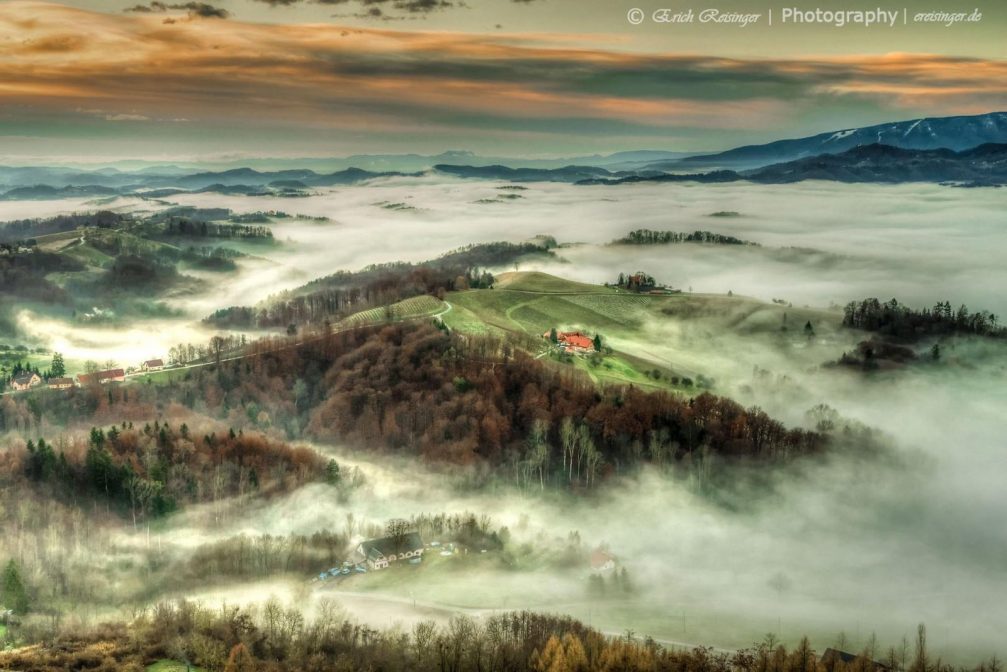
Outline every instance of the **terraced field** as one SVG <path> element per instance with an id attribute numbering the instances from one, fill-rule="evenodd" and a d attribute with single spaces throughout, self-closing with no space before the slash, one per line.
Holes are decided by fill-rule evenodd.
<path id="1" fill-rule="evenodd" d="M 622 292 L 618 294 L 587 294 L 564 297 L 567 301 L 619 322 L 628 323 L 634 323 L 640 320 L 643 315 L 657 306 L 667 303 L 667 297 L 640 295 Z"/>
<path id="2" fill-rule="evenodd" d="M 423 295 L 421 296 L 413 297 L 391 305 L 359 312 L 351 315 L 338 323 L 336 327 L 343 328 L 372 325 L 418 318 L 432 316 L 445 311 L 448 307 L 444 302 L 432 296 Z"/>
<path id="3" fill-rule="evenodd" d="M 497 276 L 496 289 L 534 293 L 563 294 L 608 294 L 617 293 L 618 290 L 600 285 L 587 284 L 568 280 L 542 272 L 506 272 Z"/>

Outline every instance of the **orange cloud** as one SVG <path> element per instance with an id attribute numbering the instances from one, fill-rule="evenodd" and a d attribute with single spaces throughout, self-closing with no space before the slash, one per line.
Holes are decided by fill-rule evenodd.
<path id="1" fill-rule="evenodd" d="M 8 100 L 54 112 L 94 107 L 110 110 L 108 118 L 216 120 L 343 129 L 449 128 L 457 123 L 492 126 L 492 119 L 522 120 L 580 119 L 656 128 L 679 126 L 753 128 L 784 117 L 801 101 L 823 96 L 849 96 L 949 112 L 971 109 L 978 103 L 1007 106 L 1007 62 L 914 54 L 759 61 L 674 54 L 641 55 L 587 47 L 587 36 L 497 35 L 348 28 L 324 24 L 282 25 L 194 20 L 163 24 L 164 15 L 109 15 L 55 4 L 17 1 L 0 5 L 0 90 Z"/>

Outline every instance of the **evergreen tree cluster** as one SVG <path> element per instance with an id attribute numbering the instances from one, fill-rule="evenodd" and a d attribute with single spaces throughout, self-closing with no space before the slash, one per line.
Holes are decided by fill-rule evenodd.
<path id="1" fill-rule="evenodd" d="M 884 303 L 875 298 L 868 298 L 858 302 L 849 302 L 844 309 L 843 325 L 877 333 L 897 339 L 911 341 L 921 337 L 957 334 L 970 334 L 982 336 L 1001 337 L 1007 336 L 1007 329 L 999 325 L 999 317 L 987 311 L 972 312 L 963 304 L 956 311 L 948 301 L 938 302 L 930 309 L 915 310 L 893 299 Z"/>

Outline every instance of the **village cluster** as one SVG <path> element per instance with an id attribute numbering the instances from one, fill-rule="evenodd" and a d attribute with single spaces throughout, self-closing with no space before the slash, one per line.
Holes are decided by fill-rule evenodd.
<path id="1" fill-rule="evenodd" d="M 313 576 L 310 582 L 323 582 L 386 569 L 395 564 L 406 564 L 415 566 L 422 564 L 424 553 L 436 554 L 443 557 L 468 554 L 469 548 L 450 542 L 433 541 L 425 543 L 417 531 L 361 541 L 342 564 Z M 606 547 L 600 546 L 592 550 L 588 558 L 591 572 L 597 574 L 612 572 L 617 568 L 617 558 Z M 483 554 L 487 553 L 487 548 L 481 548 L 478 553 Z"/>
<path id="2" fill-rule="evenodd" d="M 435 550 L 440 548 L 440 542 L 435 542 L 425 545 L 417 531 L 399 535 L 394 535 L 362 541 L 356 547 L 348 559 L 338 566 L 319 574 L 317 580 L 322 581 L 343 576 L 388 568 L 392 563 L 405 562 L 414 565 L 420 564 L 424 553 L 428 548 Z M 450 549 L 446 547 L 441 550 L 442 554 L 452 555 L 454 551 L 453 545 Z"/>
<path id="3" fill-rule="evenodd" d="M 15 392 L 25 391 L 45 385 L 48 389 L 63 390 L 78 386 L 82 387 L 97 384 L 102 385 L 114 382 L 124 382 L 127 375 L 132 375 L 134 370 L 125 370 L 121 368 L 111 368 L 90 373 L 79 374 L 74 378 L 64 376 L 52 377 L 45 379 L 37 371 L 29 371 L 13 376 L 10 383 L 11 390 Z M 137 372 L 143 373 L 154 372 L 164 369 L 165 365 L 162 359 L 152 359 L 142 362 Z"/>

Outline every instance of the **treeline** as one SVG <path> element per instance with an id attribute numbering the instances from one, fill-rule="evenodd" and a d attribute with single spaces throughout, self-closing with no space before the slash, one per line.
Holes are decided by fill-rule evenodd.
<path id="1" fill-rule="evenodd" d="M 216 272 L 233 271 L 237 269 L 237 265 L 234 260 L 243 257 L 244 253 L 226 247 L 190 246 L 179 255 L 181 259 L 186 261 L 195 268 Z"/>
<path id="2" fill-rule="evenodd" d="M 700 243 L 709 244 L 758 246 L 758 243 L 747 241 L 731 236 L 706 231 L 698 230 L 691 233 L 686 233 L 664 230 L 637 229 L 623 237 L 613 240 L 611 245 L 657 245 L 679 243 Z"/>
<path id="3" fill-rule="evenodd" d="M 225 357 L 240 355 L 247 344 L 247 337 L 243 334 L 239 335 L 227 334 L 214 335 L 206 344 L 181 343 L 176 346 L 170 346 L 168 353 L 169 364 L 183 366 L 195 363 L 213 361 L 218 362 Z"/>
<path id="4" fill-rule="evenodd" d="M 530 243 L 517 244 L 499 242 L 469 246 L 450 252 L 436 259 L 420 263 L 395 262 L 369 266 L 358 272 L 342 271 L 310 282 L 298 289 L 271 297 L 256 307 L 238 306 L 218 310 L 203 321 L 219 328 L 284 327 L 291 325 L 317 324 L 327 319 L 335 321 L 352 313 L 426 294 L 438 296 L 450 291 L 493 287 L 494 277 L 484 269 L 491 266 L 503 266 L 528 255 L 551 255 L 540 244 Z"/>
<path id="5" fill-rule="evenodd" d="M 184 423 L 176 427 L 156 421 L 140 429 L 127 422 L 107 428 L 92 428 L 86 440 L 61 437 L 55 445 L 43 438 L 28 441 L 21 459 L 5 461 L 0 478 L 10 481 L 22 476 L 38 485 L 47 487 L 52 496 L 71 501 L 93 497 L 131 515 L 133 522 L 165 514 L 186 503 L 218 501 L 255 492 L 286 491 L 306 482 L 324 479 L 326 463 L 315 452 L 305 448 L 294 448 L 259 434 L 216 430 L 197 435 Z"/>
<path id="6" fill-rule="evenodd" d="M 995 337 L 1007 337 L 1007 329 L 999 325 L 997 316 L 987 311 L 970 312 L 966 305 L 962 305 L 955 311 L 947 301 L 937 303 L 931 308 L 915 310 L 893 299 L 884 303 L 875 298 L 869 298 L 848 303 L 844 309 L 843 326 L 879 333 L 892 338 L 909 341 L 928 336 L 939 336 L 955 334 L 970 334 Z"/>
<path id="7" fill-rule="evenodd" d="M 267 226 L 248 224 L 214 222 L 180 216 L 168 217 L 164 222 L 162 231 L 163 235 L 172 236 L 212 238 L 267 240 L 272 242 L 273 236 L 271 229 Z"/>
<path id="8" fill-rule="evenodd" d="M 0 653 L 0 665 L 10 669 L 28 669 L 38 672 L 72 669 L 141 672 L 154 661 L 170 659 L 213 672 L 345 672 L 349 670 L 412 672 L 872 672 L 886 668 L 891 672 L 999 672 L 1003 667 L 995 657 L 971 669 L 954 667 L 933 656 L 928 649 L 925 629 L 922 624 L 911 652 L 892 648 L 882 655 L 868 648 L 848 658 L 816 652 L 806 637 L 790 649 L 771 634 L 749 648 L 728 652 L 705 647 L 667 649 L 649 638 L 607 636 L 570 617 L 529 612 L 494 613 L 479 621 L 455 615 L 445 626 L 422 620 L 406 633 L 399 628 L 379 630 L 347 620 L 335 603 L 323 599 L 311 619 L 300 610 L 272 599 L 262 605 L 226 606 L 212 610 L 192 602 L 159 603 L 128 624 L 115 623 L 48 636 L 46 644 Z"/>
<path id="9" fill-rule="evenodd" d="M 112 229 L 133 221 L 131 216 L 109 211 L 98 211 L 90 213 L 78 213 L 58 215 L 50 218 L 34 218 L 8 221 L 0 224 L 0 242 L 12 242 L 34 238 L 40 236 L 71 231 L 81 227 L 95 227 L 107 229 Z"/>
<path id="10" fill-rule="evenodd" d="M 285 573 L 296 573 L 300 577 L 312 575 L 341 563 L 348 554 L 350 540 L 345 534 L 329 531 L 321 531 L 308 535 L 294 534 L 283 536 L 265 534 L 253 536 L 242 535 L 198 546 L 177 564 L 171 565 L 164 579 L 165 589 L 184 588 L 188 585 L 207 585 L 221 579 L 253 579 L 271 577 Z"/>
<path id="11" fill-rule="evenodd" d="M 445 543 L 455 543 L 474 551 L 489 550 L 501 550 L 510 538 L 509 530 L 505 527 L 494 531 L 492 519 L 488 516 L 467 512 L 460 514 L 421 514 L 410 518 L 408 528 L 418 532 L 423 539 Z"/>

